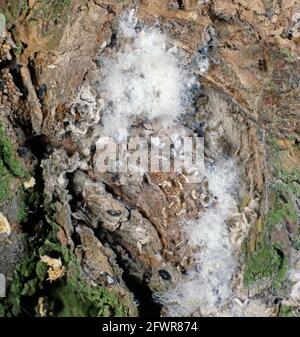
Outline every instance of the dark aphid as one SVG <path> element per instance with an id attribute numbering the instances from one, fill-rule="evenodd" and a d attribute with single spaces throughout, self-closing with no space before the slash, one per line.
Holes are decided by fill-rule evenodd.
<path id="1" fill-rule="evenodd" d="M 117 183 L 119 179 L 119 175 L 116 173 L 112 173 L 111 176 L 111 182 L 113 183 Z"/>
<path id="2" fill-rule="evenodd" d="M 265 59 L 259 59 L 258 61 L 258 65 L 260 70 L 265 71 L 267 70 L 267 65 Z"/>
<path id="3" fill-rule="evenodd" d="M 143 182 L 147 184 L 150 184 L 148 175 L 146 174 L 144 174 L 143 177 Z"/>
<path id="4" fill-rule="evenodd" d="M 205 122 L 200 122 L 202 123 L 199 123 L 198 127 L 194 130 L 196 134 L 200 137 L 204 137 L 205 136 L 205 132 L 204 128 L 205 126 Z"/>
<path id="5" fill-rule="evenodd" d="M 37 95 L 40 100 L 43 100 L 45 97 L 47 89 L 45 84 L 43 84 L 39 86 L 37 90 Z"/>
<path id="6" fill-rule="evenodd" d="M 284 299 L 280 297 L 276 297 L 274 301 L 274 304 L 280 304 L 283 300 Z"/>
<path id="7" fill-rule="evenodd" d="M 117 44 L 118 37 L 116 32 L 112 32 L 111 38 L 109 44 L 108 43 L 107 47 L 113 49 Z"/>
<path id="8" fill-rule="evenodd" d="M 29 153 L 29 149 L 26 147 L 19 147 L 17 150 L 17 152 L 20 157 L 24 157 Z"/>
<path id="9" fill-rule="evenodd" d="M 169 280 L 171 279 L 171 275 L 165 270 L 159 270 L 159 273 L 160 277 L 164 279 L 165 280 Z"/>
<path id="10" fill-rule="evenodd" d="M 293 37 L 293 34 L 292 30 L 289 30 L 287 33 L 287 37 L 290 41 Z"/>
<path id="11" fill-rule="evenodd" d="M 180 10 L 185 10 L 184 1 L 182 0 L 177 0 L 178 6 Z"/>
<path id="12" fill-rule="evenodd" d="M 107 10 L 109 14 L 113 14 L 116 15 L 116 13 L 113 8 L 113 7 L 109 5 L 105 5 L 107 6 Z"/>
<path id="13" fill-rule="evenodd" d="M 111 216 L 115 217 L 116 216 L 120 216 L 121 214 L 121 212 L 120 211 L 116 211 L 116 210 L 111 209 L 106 211 L 108 212 L 107 213 Z"/>
<path id="14" fill-rule="evenodd" d="M 141 303 L 140 302 L 138 299 L 134 298 L 134 300 L 133 300 L 137 307 L 139 307 Z"/>
<path id="15" fill-rule="evenodd" d="M 208 47 L 207 46 L 203 46 L 199 48 L 197 52 L 201 55 L 206 55 L 208 52 Z"/>
<path id="16" fill-rule="evenodd" d="M 47 157 L 53 153 L 53 146 L 52 146 L 50 138 L 46 135 L 45 134 L 41 134 L 33 137 L 29 140 L 28 145 L 32 151 L 32 152 L 37 158 L 42 159 Z"/>
<path id="17" fill-rule="evenodd" d="M 292 40 L 293 38 L 293 32 L 290 28 L 289 30 L 284 30 L 281 35 L 283 38 L 288 38 L 286 39 Z"/>
<path id="18" fill-rule="evenodd" d="M 144 282 L 148 283 L 146 284 L 150 283 L 151 277 L 152 276 L 150 272 L 146 272 L 143 274 L 143 278 Z"/>
<path id="19" fill-rule="evenodd" d="M 204 137 L 204 133 L 205 123 L 204 121 L 200 122 L 196 120 L 192 120 L 191 122 L 187 123 L 186 122 L 186 126 L 193 130 L 199 137 Z"/>
<path id="20" fill-rule="evenodd" d="M 184 276 L 187 272 L 187 271 L 185 267 L 181 266 L 180 267 L 181 272 Z"/>

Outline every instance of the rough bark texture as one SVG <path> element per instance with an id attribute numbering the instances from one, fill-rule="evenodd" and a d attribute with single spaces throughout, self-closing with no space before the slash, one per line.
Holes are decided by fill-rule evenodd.
<path id="1" fill-rule="evenodd" d="M 147 304 L 157 315 L 159 310 L 149 297 L 152 292 L 163 292 L 182 280 L 184 273 L 194 267 L 193 250 L 187 243 L 181 225 L 183 220 L 195 220 L 207 207 L 208 192 L 203 184 L 187 184 L 183 177 L 171 174 L 127 175 L 100 174 L 97 170 L 97 152 L 94 145 L 102 130 L 95 113 L 102 94 L 96 91 L 102 57 L 115 51 L 122 44 L 117 31 L 118 20 L 124 11 L 137 6 L 137 18 L 150 27 L 158 21 L 162 31 L 170 37 L 172 43 L 192 58 L 197 53 L 210 60 L 209 71 L 199 77 L 203 89 L 195 104 L 195 113 L 182 118 L 181 132 L 196 134 L 195 121 L 201 121 L 205 135 L 205 157 L 214 160 L 224 154 L 234 160 L 239 169 L 240 183 L 238 189 L 236 214 L 228 222 L 231 238 L 239 258 L 239 273 L 234 281 L 237 297 L 244 301 L 259 297 L 263 303 L 260 315 L 295 315 L 299 302 L 290 296 L 291 286 L 287 270 L 299 270 L 300 228 L 300 136 L 300 5 L 298 0 L 255 0 L 251 1 L 237 0 L 186 1 L 148 0 L 135 1 L 99 0 L 49 1 L 0 1 L 0 10 L 6 17 L 6 30 L 0 40 L 0 117 L 3 136 L 0 140 L 0 210 L 8 220 L 12 233 L 0 233 L 0 270 L 14 286 L 0 308 L 0 315 L 27 315 L 21 308 L 26 308 L 36 315 L 148 315 Z M 44 264 L 38 258 L 44 254 L 62 259 L 67 275 L 58 281 L 48 282 Z M 156 134 L 155 125 L 137 126 L 131 133 Z M 92 87 L 94 101 L 79 94 L 83 87 Z M 36 185 L 28 190 L 22 184 L 35 176 Z M 267 269 L 275 255 L 280 261 L 272 270 Z M 55 301 L 62 303 L 67 309 L 55 312 Z M 69 312 L 68 303 L 79 309 L 75 312 Z M 87 299 L 84 305 L 80 302 L 80 295 Z M 7 159 L 7 145 L 12 152 Z M 134 297 L 141 302 L 138 308 Z M 21 261 L 25 254 L 29 261 Z M 24 167 L 17 171 L 16 164 Z"/>

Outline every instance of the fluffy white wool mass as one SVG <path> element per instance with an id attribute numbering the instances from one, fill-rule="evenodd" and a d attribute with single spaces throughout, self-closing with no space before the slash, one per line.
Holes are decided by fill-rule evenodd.
<path id="1" fill-rule="evenodd" d="M 189 243 L 197 252 L 195 256 L 197 263 L 196 269 L 187 274 L 183 280 L 173 288 L 167 292 L 158 296 L 159 301 L 165 305 L 168 316 L 188 316 L 194 314 L 208 315 L 213 314 L 229 302 L 233 296 L 230 285 L 236 266 L 236 260 L 229 239 L 229 233 L 227 227 L 226 221 L 235 210 L 235 205 L 234 194 L 237 177 L 235 165 L 229 160 L 222 160 L 212 167 L 206 167 L 206 178 L 208 182 L 211 195 L 215 198 L 216 204 L 207 209 L 203 214 L 199 215 L 198 221 L 190 221 L 184 224 L 183 228 L 188 238 Z"/>
<path id="2" fill-rule="evenodd" d="M 168 38 L 157 29 L 144 27 L 138 30 L 135 29 L 136 21 L 132 12 L 128 17 L 122 19 L 119 26 L 121 33 L 127 42 L 114 56 L 110 56 L 103 60 L 103 80 L 102 85 L 105 96 L 105 105 L 103 119 L 104 128 L 108 135 L 118 138 L 122 138 L 126 136 L 128 128 L 137 122 L 158 119 L 162 126 L 168 126 L 184 113 L 191 102 L 191 88 L 199 84 L 191 73 L 182 63 L 177 49 L 169 45 Z"/>
<path id="3" fill-rule="evenodd" d="M 179 50 L 172 46 L 166 35 L 162 34 L 158 28 L 137 27 L 137 21 L 132 11 L 128 16 L 124 17 L 119 24 L 119 29 L 126 43 L 120 47 L 118 51 L 103 60 L 103 72 L 102 89 L 105 103 L 102 121 L 106 134 L 118 138 L 125 138 L 130 127 L 141 122 L 155 120 L 162 127 L 170 126 L 191 107 L 195 87 L 199 88 L 199 84 L 193 74 L 194 69 L 184 58 Z M 226 221 L 235 209 L 234 193 L 236 180 L 236 167 L 230 160 L 222 160 L 212 167 L 206 167 L 206 176 L 209 186 L 209 191 L 216 202 L 203 213 L 199 215 L 199 220 L 183 223 L 183 230 L 187 235 L 189 244 L 195 252 L 197 264 L 194 270 L 189 272 L 182 281 L 165 293 L 157 295 L 157 299 L 164 304 L 168 316 L 187 316 L 199 313 L 203 315 L 214 313 L 229 301 L 233 296 L 230 285 L 236 266 L 236 262 L 230 242 Z M 197 63 L 198 70 L 203 71 L 208 67 L 208 60 L 204 59 L 201 64 Z"/>

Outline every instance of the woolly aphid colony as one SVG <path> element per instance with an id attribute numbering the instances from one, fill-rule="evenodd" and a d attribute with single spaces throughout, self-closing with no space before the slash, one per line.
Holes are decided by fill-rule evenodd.
<path id="1" fill-rule="evenodd" d="M 103 60 L 103 78 L 102 89 L 106 97 L 105 102 L 103 121 L 106 133 L 115 137 L 125 137 L 129 127 L 140 120 L 152 121 L 157 119 L 163 127 L 172 124 L 191 106 L 192 100 L 191 88 L 199 86 L 196 77 L 192 75 L 191 69 L 186 66 L 178 48 L 171 46 L 166 36 L 156 28 L 140 27 L 136 30 L 137 22 L 133 12 L 122 19 L 119 26 L 124 39 L 128 42 L 114 55 Z"/>
<path id="2" fill-rule="evenodd" d="M 198 220 L 185 222 L 182 226 L 187 236 L 189 245 L 196 250 L 195 257 L 197 262 L 194 270 L 188 273 L 183 280 L 172 289 L 165 293 L 157 295 L 158 300 L 166 306 L 166 311 L 169 316 L 185 316 L 192 315 L 196 313 L 204 315 L 213 314 L 217 312 L 231 300 L 233 299 L 233 294 L 230 286 L 232 278 L 236 268 L 236 263 L 232 247 L 231 246 L 226 221 L 235 210 L 236 203 L 233 197 L 237 179 L 235 164 L 229 160 L 221 160 L 213 166 L 206 165 L 205 175 L 211 197 L 217 201 L 214 207 L 209 207 L 200 215 Z"/>
<path id="3" fill-rule="evenodd" d="M 178 48 L 171 45 L 167 37 L 156 28 L 148 28 L 138 23 L 133 11 L 128 15 L 122 18 L 119 25 L 120 32 L 127 43 L 114 54 L 104 59 L 102 66 L 103 77 L 101 88 L 104 95 L 104 111 L 102 120 L 106 135 L 121 139 L 126 137 L 130 127 L 139 121 L 155 121 L 163 127 L 172 125 L 192 105 L 193 97 L 192 91 L 195 86 L 200 87 L 191 65 Z M 215 197 L 218 201 L 215 206 L 203 212 L 197 221 L 183 223 L 182 228 L 186 233 L 190 245 L 195 248 L 197 264 L 194 270 L 187 273 L 182 281 L 167 292 L 162 294 L 156 294 L 155 298 L 163 304 L 168 315 L 175 316 L 190 315 L 200 310 L 204 315 L 215 311 L 232 298 L 230 283 L 236 267 L 236 263 L 229 240 L 226 221 L 231 214 L 235 202 L 233 197 L 236 180 L 236 169 L 234 163 L 228 160 L 221 160 L 216 165 L 206 167 L 206 177 L 211 195 Z M 202 64 L 198 65 L 202 71 L 208 68 L 208 63 L 205 59 Z"/>

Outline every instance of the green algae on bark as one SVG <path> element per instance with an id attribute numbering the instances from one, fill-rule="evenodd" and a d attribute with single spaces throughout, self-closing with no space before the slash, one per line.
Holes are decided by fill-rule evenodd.
<path id="1" fill-rule="evenodd" d="M 48 310 L 47 315 L 52 316 L 128 316 L 128 310 L 117 293 L 100 286 L 95 286 L 90 283 L 83 273 L 75 255 L 58 241 L 57 236 L 58 225 L 49 219 L 48 220 L 52 224 L 43 230 L 48 232 L 44 238 L 38 238 L 29 241 L 30 248 L 29 253 L 20 263 L 16 269 L 15 276 L 7 292 L 7 296 L 0 304 L 0 316 L 38 315 L 37 305 L 40 298 L 46 298 Z M 67 271 L 64 277 L 56 281 L 50 283 L 47 274 L 47 265 L 39 259 L 44 255 L 53 256 L 62 260 L 64 266 Z M 57 307 L 61 308 L 59 310 L 55 309 Z"/>
<path id="2" fill-rule="evenodd" d="M 244 275 L 244 283 L 247 288 L 253 285 L 257 282 L 265 280 L 271 281 L 273 287 L 278 288 L 285 279 L 287 264 L 286 258 L 282 256 L 280 246 L 276 245 L 272 245 L 264 240 L 262 240 L 257 249 L 248 257 L 246 259 Z"/>
<path id="3" fill-rule="evenodd" d="M 279 308 L 278 315 L 276 316 L 281 317 L 300 317 L 300 312 L 299 314 L 298 308 L 291 306 L 292 305 L 281 304 Z"/>
<path id="4" fill-rule="evenodd" d="M 282 231 L 286 232 L 290 246 L 297 250 L 300 250 L 300 228 L 299 221 L 300 217 L 297 202 L 300 198 L 300 172 L 297 167 L 290 166 L 289 171 L 284 166 L 285 164 L 281 156 L 281 148 L 273 136 L 268 139 L 269 152 L 272 166 L 273 182 L 268 186 L 269 202 L 269 212 L 264 216 L 263 223 L 263 230 L 257 239 L 255 250 L 249 253 L 247 249 L 247 243 L 245 243 L 245 258 L 244 281 L 245 285 L 249 287 L 264 280 L 269 280 L 273 289 L 279 289 L 285 281 L 287 272 L 289 265 L 289 257 L 286 251 L 288 249 L 287 244 L 284 240 L 277 236 L 276 240 L 272 237 L 272 233 L 278 228 Z"/>
<path id="5" fill-rule="evenodd" d="M 21 178 L 25 178 L 29 176 L 28 175 L 26 171 L 17 157 L 13 148 L 13 146 L 10 140 L 6 135 L 5 132 L 4 128 L 0 123 L 0 157 L 4 165 L 11 175 Z"/>
<path id="6" fill-rule="evenodd" d="M 14 203 L 18 209 L 16 216 L 9 214 L 5 214 L 13 218 L 15 222 L 21 223 L 26 218 L 32 203 L 32 193 L 35 192 L 25 190 L 23 184 L 30 176 L 17 156 L 15 150 L 9 137 L 6 135 L 4 127 L 0 124 L 0 209 L 3 209 L 4 213 L 14 212 L 12 211 L 11 207 L 7 207 L 9 203 L 12 207 Z"/>

